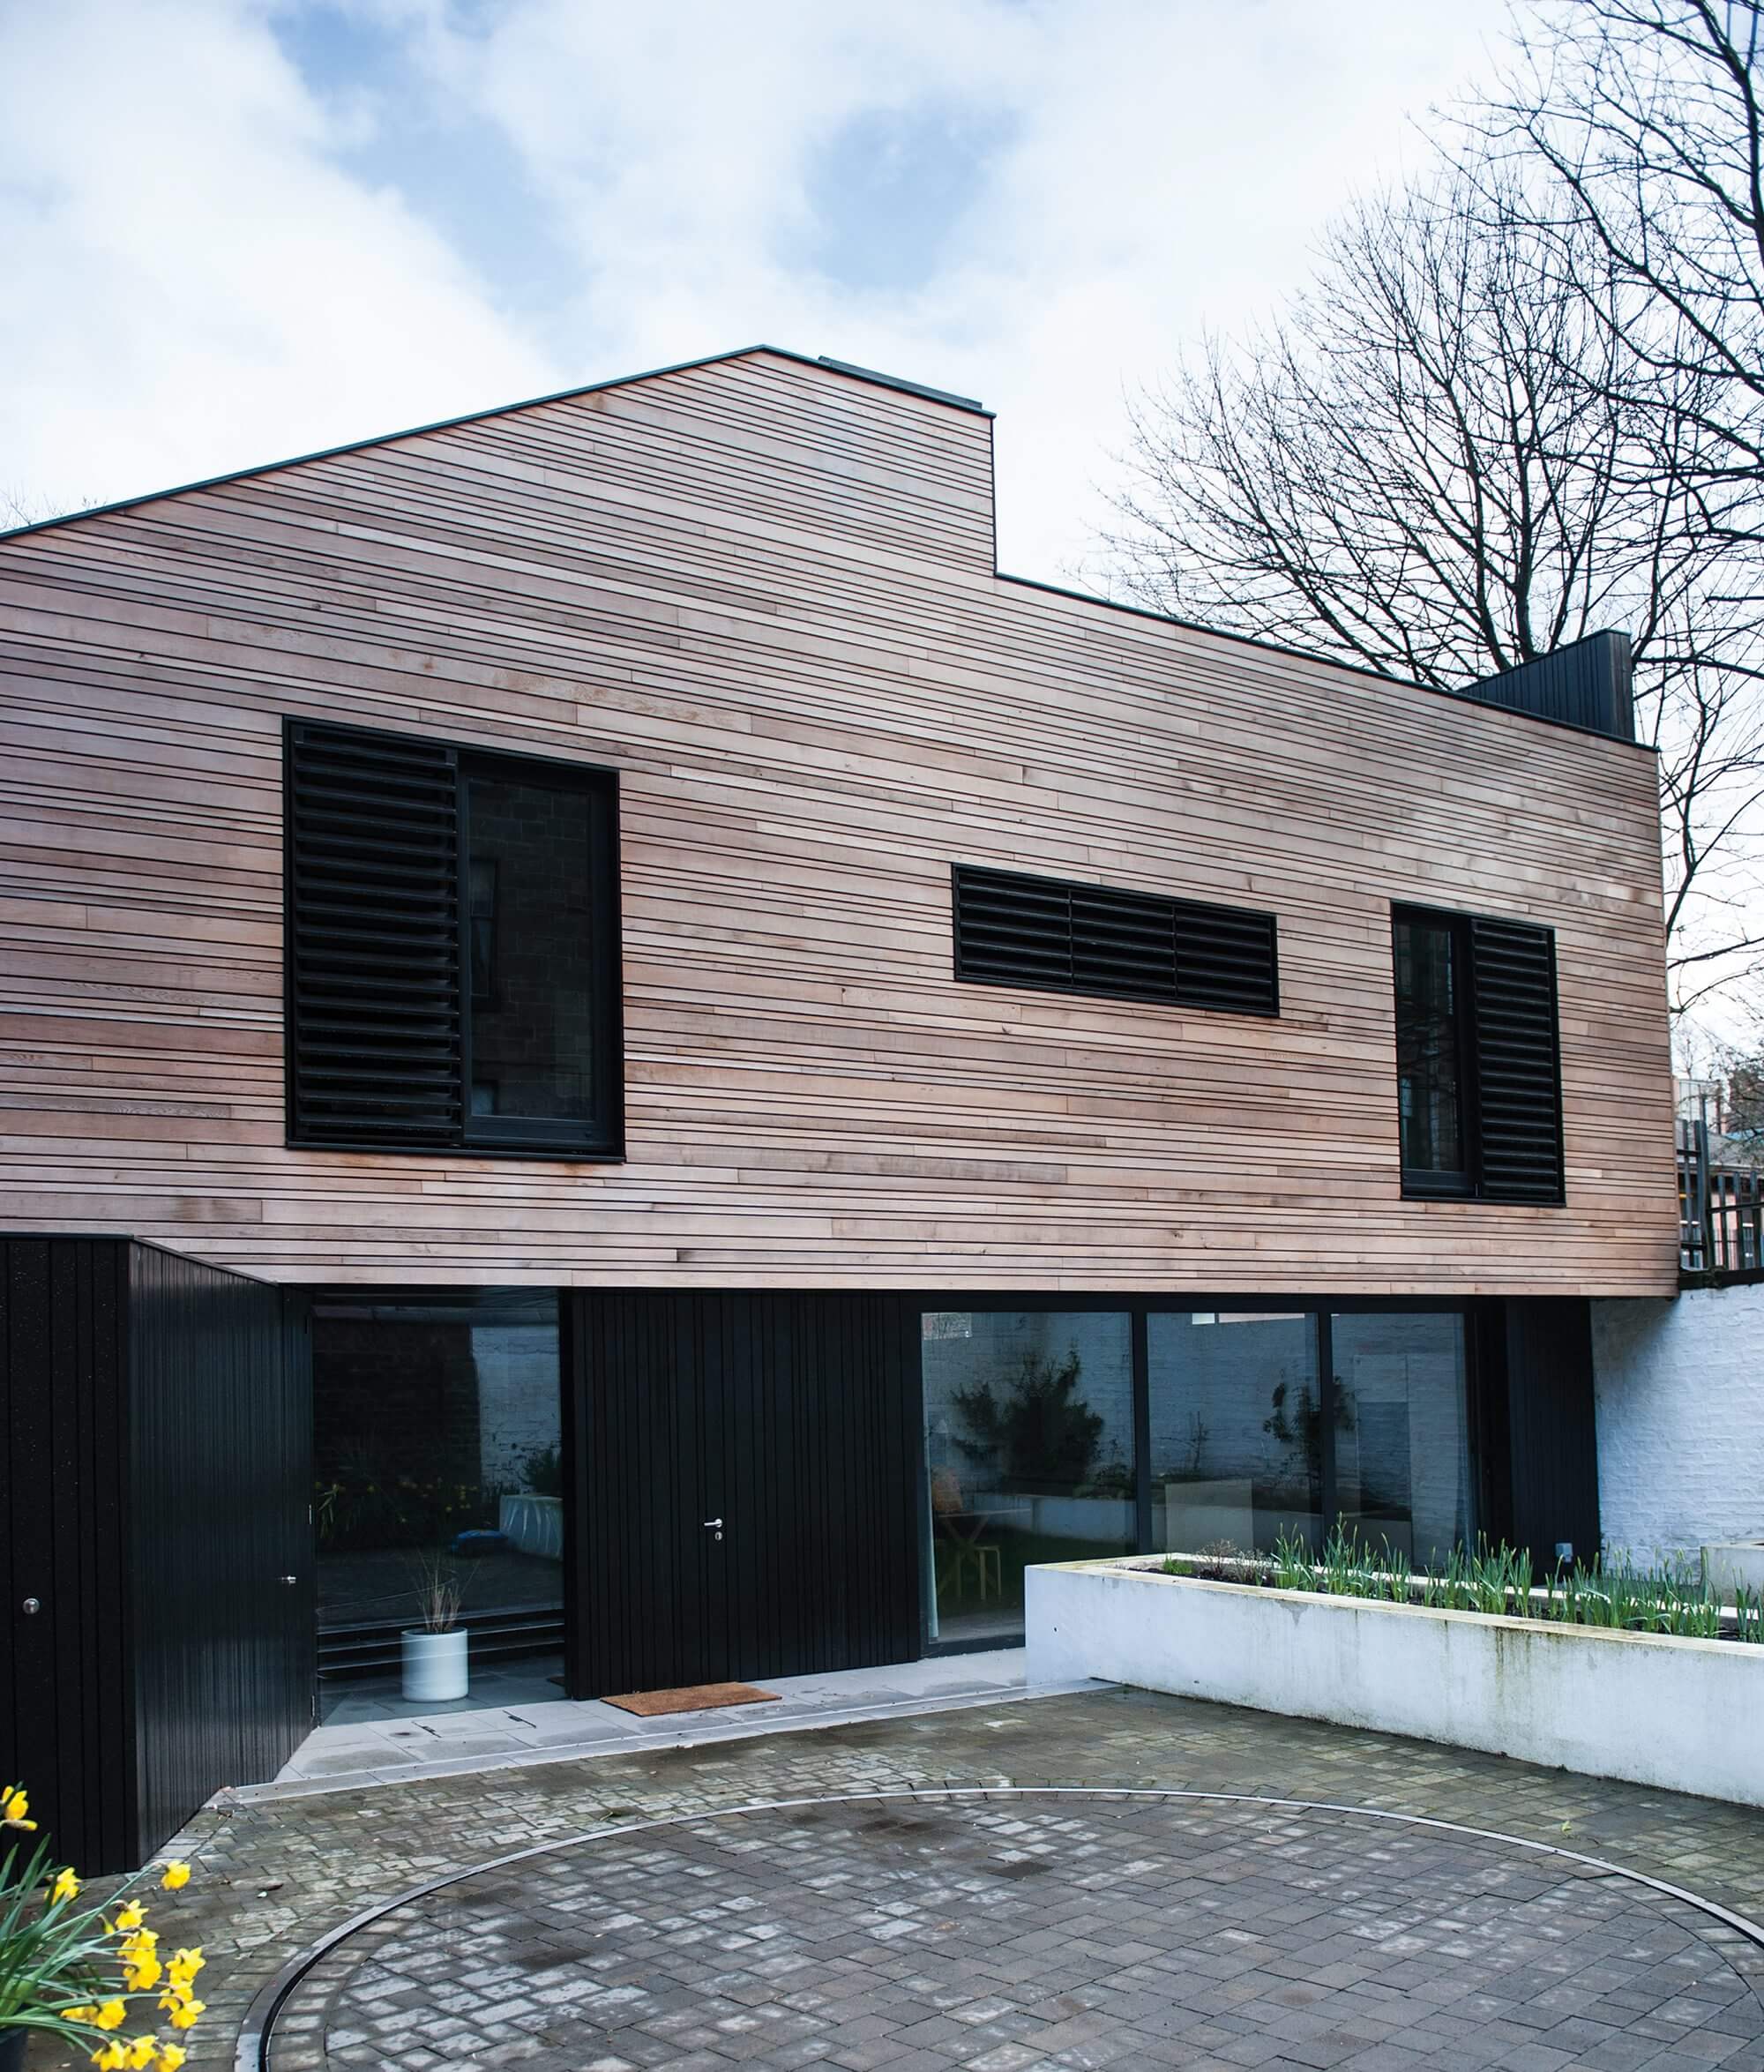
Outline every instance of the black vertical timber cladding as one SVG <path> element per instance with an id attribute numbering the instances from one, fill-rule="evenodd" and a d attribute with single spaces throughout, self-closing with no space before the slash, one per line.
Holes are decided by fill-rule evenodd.
<path id="1" fill-rule="evenodd" d="M 291 1355 L 278 1290 L 117 1238 L 14 1237 L 0 1239 L 0 1583 L 7 1644 L 0 1655 L 0 1782 L 23 1781 L 58 1857 L 90 1874 L 133 1868 L 221 1784 L 269 1778 L 310 1723 L 310 1599 L 273 1579 L 294 1572 L 310 1587 L 305 1511 L 310 1425 L 303 1366 Z"/>
<path id="2" fill-rule="evenodd" d="M 126 1246 L 117 1239 L 19 1237 L 0 1239 L 0 1584 L 7 1645 L 0 1660 L 0 1783 L 24 1782 L 36 1817 L 62 1858 L 93 1870 L 123 1866 L 132 1844 L 134 1810 L 124 1754 L 132 1728 L 127 1635 L 123 1393 L 125 1383 Z"/>
<path id="3" fill-rule="evenodd" d="M 576 1617 L 570 1649 L 572 1690 L 584 1695 L 874 1664 L 917 1656 L 920 1619 L 916 1517 L 918 1380 L 916 1310 L 895 1298 L 865 1293 L 577 1292 L 571 1298 L 572 1427 L 585 1436 L 574 1462 L 579 1519 Z"/>
<path id="4" fill-rule="evenodd" d="M 278 1289 L 156 1249 L 131 1247 L 130 1530 L 134 1601 L 135 1768 L 143 1851 L 172 1834 L 219 1785 L 272 1778 L 310 1726 L 311 1560 L 306 1508 L 310 1495 L 310 1383 Z"/>
<path id="5" fill-rule="evenodd" d="M 1512 1536 L 1517 1545 L 1529 1547 L 1539 1567 L 1552 1566 L 1558 1543 L 1571 1542 L 1575 1560 L 1590 1561 L 1601 1548 L 1590 1310 L 1585 1298 L 1514 1298 L 1506 1303 L 1506 1420 L 1510 1436 Z"/>
<path id="6" fill-rule="evenodd" d="M 1461 694 L 1479 702 L 1505 707 L 1629 742 L 1634 738 L 1632 655 L 1626 633 L 1603 630 L 1517 668 L 1469 685 Z"/>

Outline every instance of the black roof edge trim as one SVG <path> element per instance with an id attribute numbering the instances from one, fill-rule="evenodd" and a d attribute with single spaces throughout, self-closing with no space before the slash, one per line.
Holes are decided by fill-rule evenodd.
<path id="1" fill-rule="evenodd" d="M 848 376 L 924 398 L 990 419 L 995 415 L 977 400 L 824 355 L 818 357 L 817 364 Z"/>
<path id="2" fill-rule="evenodd" d="M 1585 737 L 1611 741 L 1658 757 L 1657 744 L 1640 740 L 1625 740 L 1599 729 L 1517 707 L 1493 704 L 1473 697 L 1468 688 L 1452 689 L 1388 675 L 1364 665 L 1179 617 L 1044 580 L 1013 574 L 994 567 L 995 580 L 1145 619 L 1272 655 L 1312 663 L 1378 683 L 1446 698 L 1461 707 L 1467 705 Z"/>
<path id="3" fill-rule="evenodd" d="M 544 405 L 610 391 L 655 378 L 764 355 L 924 397 L 990 418 L 993 414 L 971 400 L 824 356 L 816 356 L 761 342 L 484 408 L 144 492 L 0 530 L 0 542 L 119 512 L 176 496 L 221 486 L 409 438 L 443 431 Z"/>

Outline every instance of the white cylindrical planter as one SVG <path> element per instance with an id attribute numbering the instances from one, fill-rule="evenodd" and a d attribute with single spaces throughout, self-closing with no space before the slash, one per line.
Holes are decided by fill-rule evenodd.
<path id="1" fill-rule="evenodd" d="M 465 1696 L 468 1690 L 467 1630 L 459 1628 L 448 1631 L 407 1630 L 401 1634 L 402 1657 L 402 1696 L 415 1702 L 437 1702 Z"/>

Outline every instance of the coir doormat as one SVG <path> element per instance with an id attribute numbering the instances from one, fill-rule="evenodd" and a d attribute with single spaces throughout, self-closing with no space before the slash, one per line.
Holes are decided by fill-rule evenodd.
<path id="1" fill-rule="evenodd" d="M 608 1696 L 602 1702 L 630 1713 L 646 1717 L 779 1701 L 779 1694 L 742 1683 L 721 1683 Z"/>

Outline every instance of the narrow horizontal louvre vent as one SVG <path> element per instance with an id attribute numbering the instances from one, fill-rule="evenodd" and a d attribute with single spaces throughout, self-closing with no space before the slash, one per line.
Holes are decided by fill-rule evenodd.
<path id="1" fill-rule="evenodd" d="M 461 1082 L 458 876 L 457 758 L 445 744 L 296 723 L 289 729 L 288 747 L 289 1066 L 293 1134 L 305 1142 L 446 1144 L 460 1136 Z"/>
<path id="2" fill-rule="evenodd" d="M 1271 1016 L 1278 1014 L 1275 920 L 1272 915 L 1182 901 L 1143 893 L 957 865 L 953 872 L 957 978 L 963 980 Z"/>
<path id="3" fill-rule="evenodd" d="M 1486 1199 L 1556 1204 L 1564 1199 L 1554 939 L 1551 930 L 1476 916 L 1470 924 L 1476 1077 L 1480 1119 L 1481 1192 Z"/>

